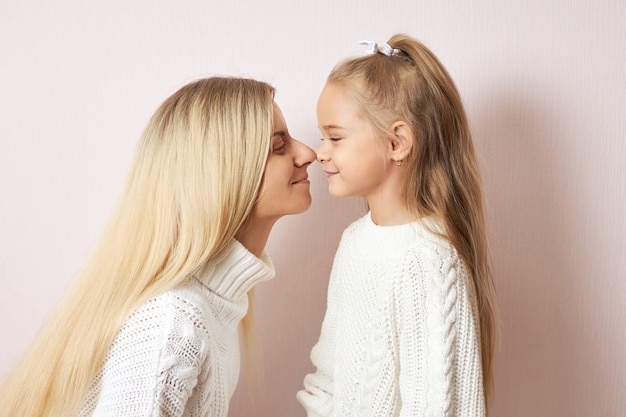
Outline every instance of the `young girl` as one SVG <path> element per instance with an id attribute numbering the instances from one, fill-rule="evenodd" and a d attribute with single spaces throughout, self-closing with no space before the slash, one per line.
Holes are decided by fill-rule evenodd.
<path id="1" fill-rule="evenodd" d="M 0 388 L 0 415 L 14 417 L 47 416 L 225 416 L 239 376 L 238 324 L 248 309 L 248 292 L 259 282 L 274 277 L 274 268 L 263 250 L 273 225 L 282 216 L 305 211 L 311 203 L 307 167 L 315 158 L 315 152 L 291 137 L 279 108 L 273 103 L 274 88 L 259 81 L 235 78 L 206 78 L 183 87 L 164 102 L 151 119 L 141 139 L 131 172 L 119 205 L 95 252 L 57 311 Z"/>
<path id="2" fill-rule="evenodd" d="M 345 229 L 335 258 L 329 284 L 327 310 L 319 339 L 310 356 L 318 371 L 306 377 L 298 398 L 310 416 L 486 416 L 492 377 L 492 360 L 494 341 L 494 290 L 489 268 L 478 167 L 462 102 L 452 80 L 437 58 L 422 43 L 403 35 L 395 35 L 384 46 L 371 43 L 373 54 L 339 63 L 332 71 L 318 101 L 318 122 L 324 140 L 317 154 L 327 176 L 330 193 L 335 196 L 363 196 L 370 211 Z"/>

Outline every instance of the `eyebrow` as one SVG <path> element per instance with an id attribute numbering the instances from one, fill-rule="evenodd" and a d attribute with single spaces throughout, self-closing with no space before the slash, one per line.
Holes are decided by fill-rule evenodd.
<path id="1" fill-rule="evenodd" d="M 325 125 L 320 127 L 322 129 L 328 130 L 331 129 L 345 129 L 344 127 L 336 125 L 332 125 L 333 124 L 329 125 Z"/>
<path id="2" fill-rule="evenodd" d="M 286 132 L 282 130 L 281 131 L 277 131 L 272 134 L 272 137 L 278 136 L 284 138 L 286 136 Z"/>

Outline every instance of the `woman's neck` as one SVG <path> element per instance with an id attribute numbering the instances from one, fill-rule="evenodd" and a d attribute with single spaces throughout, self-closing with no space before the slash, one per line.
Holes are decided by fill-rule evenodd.
<path id="1" fill-rule="evenodd" d="M 271 231 L 276 220 L 262 219 L 256 219 L 252 217 L 244 224 L 235 237 L 246 249 L 257 257 L 261 257 L 266 245 Z"/>

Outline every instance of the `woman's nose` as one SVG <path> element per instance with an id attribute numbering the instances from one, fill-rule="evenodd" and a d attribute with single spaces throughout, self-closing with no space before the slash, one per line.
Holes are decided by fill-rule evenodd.
<path id="1" fill-rule="evenodd" d="M 294 160 L 295 165 L 299 167 L 308 165 L 313 162 L 316 158 L 316 154 L 313 149 L 298 140 L 294 140 L 294 142 L 296 149 Z"/>

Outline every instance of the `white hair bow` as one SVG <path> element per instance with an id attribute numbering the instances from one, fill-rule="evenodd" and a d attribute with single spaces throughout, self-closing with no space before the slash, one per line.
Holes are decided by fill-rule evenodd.
<path id="1" fill-rule="evenodd" d="M 401 50 L 393 48 L 389 45 L 385 43 L 380 46 L 375 42 L 367 40 L 363 40 L 358 42 L 358 44 L 365 45 L 370 47 L 369 53 L 380 53 L 385 55 L 389 57 L 395 54 L 399 54 Z"/>

